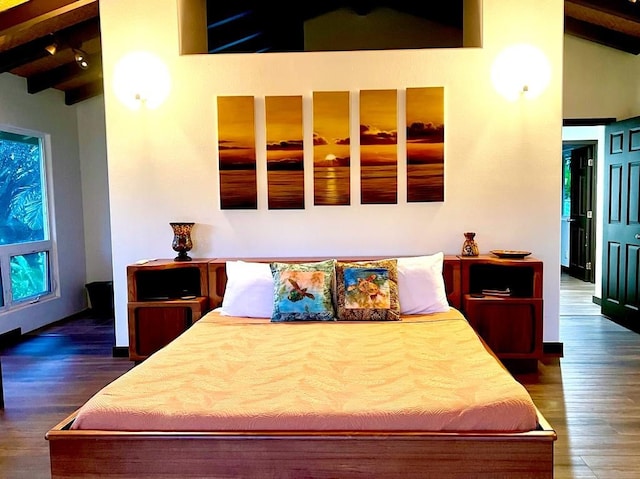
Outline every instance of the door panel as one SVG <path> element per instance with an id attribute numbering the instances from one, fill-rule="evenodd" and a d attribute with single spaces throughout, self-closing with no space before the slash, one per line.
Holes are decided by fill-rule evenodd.
<path id="1" fill-rule="evenodd" d="M 593 215 L 594 174 L 595 148 L 593 144 L 576 148 L 571 151 L 570 167 L 571 173 L 571 205 L 569 221 L 569 274 L 584 281 L 593 282 L 593 256 L 595 235 L 593 229 L 595 219 Z"/>
<path id="2" fill-rule="evenodd" d="M 603 287 L 602 310 L 603 314 L 636 331 L 640 329 L 640 160 L 640 116 L 605 126 L 605 182 L 603 247 Z"/>

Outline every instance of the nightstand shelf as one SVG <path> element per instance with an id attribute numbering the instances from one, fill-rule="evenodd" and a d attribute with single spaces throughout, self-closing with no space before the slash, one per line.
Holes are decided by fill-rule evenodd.
<path id="1" fill-rule="evenodd" d="M 537 370 L 538 361 L 543 356 L 543 263 L 535 258 L 511 259 L 504 259 L 489 255 L 481 255 L 476 257 L 461 257 L 462 287 L 463 300 L 462 309 L 469 322 L 501 361 L 512 371 L 524 371 Z M 508 290 L 508 295 L 502 297 L 482 293 L 487 290 Z"/>
<path id="2" fill-rule="evenodd" d="M 177 337 L 205 314 L 209 308 L 207 267 L 209 260 L 195 260 L 187 262 L 175 262 L 171 260 L 156 260 L 141 264 L 135 264 L 127 266 L 128 293 L 129 358 L 134 361 L 142 361 Z"/>

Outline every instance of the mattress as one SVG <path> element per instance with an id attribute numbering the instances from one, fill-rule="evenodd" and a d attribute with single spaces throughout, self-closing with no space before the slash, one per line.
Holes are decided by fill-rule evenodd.
<path id="1" fill-rule="evenodd" d="M 210 312 L 168 345 L 102 389 L 80 408 L 71 429 L 137 431 L 443 431 L 524 432 L 537 427 L 536 409 L 528 393 L 486 349 L 460 312 L 452 308 L 450 312 L 402 317 L 402 321 L 378 322 L 305 322 L 273 323 L 266 319 L 236 318 Z"/>

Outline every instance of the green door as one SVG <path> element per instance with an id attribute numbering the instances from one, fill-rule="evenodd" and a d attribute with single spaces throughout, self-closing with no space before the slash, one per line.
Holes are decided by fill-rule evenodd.
<path id="1" fill-rule="evenodd" d="M 639 289 L 640 259 L 640 116 L 607 125 L 605 129 L 604 205 L 603 223 L 602 313 L 617 322 L 636 331 L 640 330 L 640 293 Z"/>

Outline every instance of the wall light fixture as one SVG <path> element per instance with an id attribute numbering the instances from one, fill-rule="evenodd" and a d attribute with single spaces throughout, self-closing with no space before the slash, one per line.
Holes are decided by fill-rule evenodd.
<path id="1" fill-rule="evenodd" d="M 171 81 L 168 68 L 160 58 L 150 52 L 142 51 L 133 51 L 123 56 L 114 67 L 113 86 L 117 98 L 130 109 L 137 110 L 143 105 L 151 109 L 159 107 L 168 97 L 171 87 Z"/>
<path id="2" fill-rule="evenodd" d="M 531 99 L 539 96 L 548 86 L 551 76 L 551 67 L 545 54 L 537 47 L 527 44 L 517 44 L 504 49 L 496 58 L 492 66 L 491 76 L 495 89 L 503 96 L 510 101 L 515 101 L 519 98 L 524 97 Z"/>

